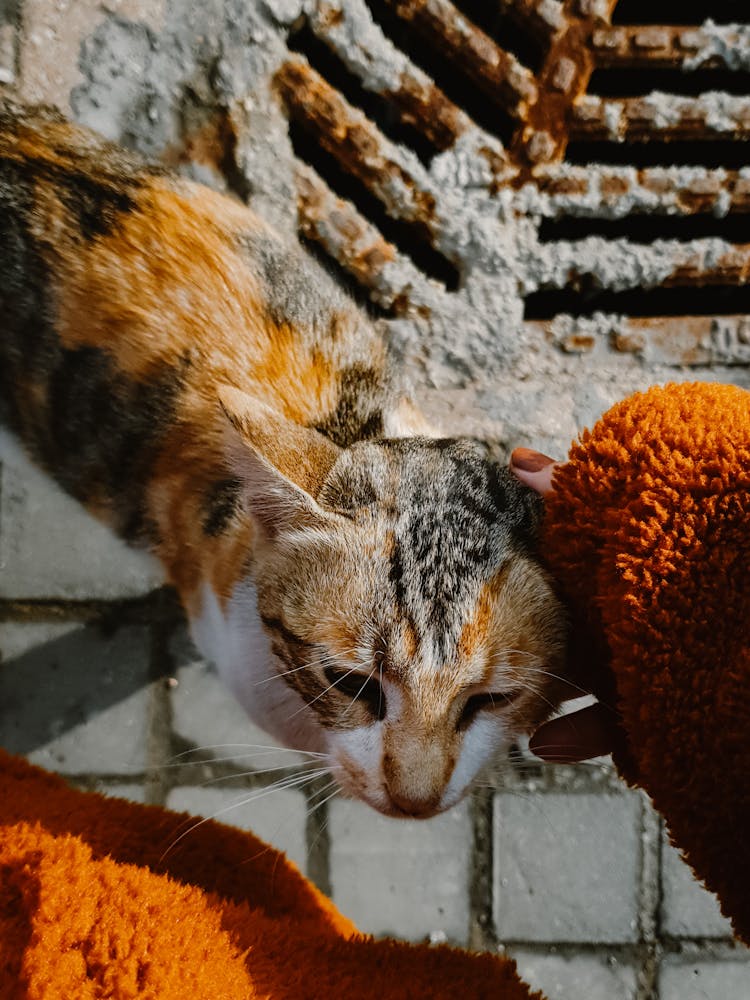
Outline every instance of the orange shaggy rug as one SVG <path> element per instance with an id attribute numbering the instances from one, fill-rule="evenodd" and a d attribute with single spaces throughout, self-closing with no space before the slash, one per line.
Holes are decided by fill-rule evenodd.
<path id="1" fill-rule="evenodd" d="M 416 1000 L 452 997 L 500 1000 L 544 1000 L 521 983 L 511 960 L 448 949 L 377 940 L 362 934 L 280 854 L 247 833 L 210 821 L 194 829 L 161 863 L 160 855 L 186 827 L 186 815 L 71 790 L 61 779 L 0 752 L 0 996 L 5 1000 L 252 1000 L 319 1000 L 329 998 Z"/>
<path id="2" fill-rule="evenodd" d="M 571 450 L 569 463 L 556 470 L 553 493 L 547 500 L 543 551 L 570 604 L 573 627 L 572 663 L 579 669 L 579 679 L 620 712 L 624 742 L 614 756 L 623 776 L 647 790 L 697 876 L 716 893 L 739 938 L 750 944 L 750 547 L 750 393 L 731 386 L 695 383 L 652 389 L 615 405 Z"/>

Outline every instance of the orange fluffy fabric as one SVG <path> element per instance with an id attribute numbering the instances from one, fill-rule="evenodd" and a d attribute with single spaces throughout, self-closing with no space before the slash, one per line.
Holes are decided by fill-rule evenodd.
<path id="1" fill-rule="evenodd" d="M 511 961 L 486 954 L 376 940 L 362 934 L 280 854 L 251 835 L 214 822 L 203 822 L 162 857 L 166 850 L 193 822 L 189 816 L 69 789 L 60 778 L 0 752 L 0 996 L 5 1000 L 129 1000 L 318 1000 L 328 998 L 416 1000 L 446 996 L 514 1000 L 544 1000 L 521 982 Z"/>
<path id="2" fill-rule="evenodd" d="M 653 389 L 617 404 L 571 450 L 569 463 L 558 469 L 547 506 L 543 544 L 550 567 L 570 603 L 574 637 L 573 654 L 583 668 L 580 676 L 605 701 L 617 703 L 625 742 L 614 757 L 626 779 L 643 787 L 667 821 L 673 839 L 703 882 L 718 894 L 724 913 L 731 919 L 737 936 L 750 944 L 750 737 L 750 393 L 731 386 L 693 383 Z"/>

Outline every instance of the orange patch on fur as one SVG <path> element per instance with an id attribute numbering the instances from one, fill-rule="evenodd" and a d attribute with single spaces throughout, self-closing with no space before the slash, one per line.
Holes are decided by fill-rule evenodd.
<path id="1" fill-rule="evenodd" d="M 508 567 L 504 567 L 482 587 L 476 605 L 474 616 L 464 624 L 458 642 L 458 648 L 459 656 L 463 659 L 468 659 L 473 656 L 479 647 L 485 645 L 487 652 L 484 682 L 488 680 L 491 675 L 492 667 L 492 639 L 490 627 L 496 603 L 501 592 L 508 572 Z"/>
<path id="2" fill-rule="evenodd" d="M 247 208 L 206 189 L 184 182 L 172 189 L 160 179 L 145 191 L 133 193 L 138 209 L 122 214 L 114 231 L 85 245 L 65 243 L 66 220 L 60 220 L 63 283 L 58 290 L 58 331 L 65 347 L 97 346 L 110 350 L 120 370 L 133 377 L 144 378 L 159 364 L 179 365 L 187 357 L 200 366 L 205 395 L 212 395 L 218 382 L 227 382 L 251 393 L 302 425 L 321 421 L 334 407 L 337 399 L 336 367 L 331 359 L 305 341 L 303 332 L 286 324 L 276 324 L 268 315 L 263 291 L 248 261 L 233 244 L 235 235 L 265 229 Z M 57 207 L 48 202 L 45 223 L 48 228 Z"/>
<path id="3" fill-rule="evenodd" d="M 245 231 L 255 221 L 252 215 L 222 196 L 186 184 L 174 191 L 160 181 L 133 195 L 138 208 L 121 214 L 113 231 L 85 245 L 61 247 L 63 281 L 59 291 L 58 329 L 64 347 L 96 346 L 110 349 L 120 369 L 133 377 L 144 377 L 157 363 L 176 362 L 187 354 L 195 354 L 208 369 L 220 372 L 227 380 L 231 371 L 252 369 L 266 339 L 263 298 L 257 281 L 228 238 L 242 225 Z"/>
<path id="4" fill-rule="evenodd" d="M 403 625 L 403 632 L 404 651 L 407 658 L 411 659 L 416 655 L 419 644 L 419 640 L 413 622 L 407 621 Z"/>

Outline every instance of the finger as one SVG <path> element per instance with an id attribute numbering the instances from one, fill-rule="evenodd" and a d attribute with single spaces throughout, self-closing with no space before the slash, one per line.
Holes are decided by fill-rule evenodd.
<path id="1" fill-rule="evenodd" d="M 541 453 L 530 449 L 519 447 L 511 453 L 510 468 L 514 475 L 522 482 L 544 496 L 552 490 L 552 477 L 557 464 L 553 459 Z"/>
<path id="2" fill-rule="evenodd" d="M 580 710 L 552 720 L 544 724 L 535 732 L 530 741 L 529 748 L 535 755 L 546 761 L 561 763 L 571 763 L 611 753 L 616 743 L 616 733 L 615 718 L 612 712 L 600 704 L 594 704 Z"/>

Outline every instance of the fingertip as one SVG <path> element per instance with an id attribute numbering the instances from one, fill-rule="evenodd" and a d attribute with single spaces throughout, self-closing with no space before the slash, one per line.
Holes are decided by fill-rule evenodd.
<path id="1" fill-rule="evenodd" d="M 573 763 L 611 753 L 615 746 L 615 722 L 611 712 L 600 704 L 595 704 L 544 723 L 533 735 L 529 742 L 529 749 L 538 757 L 546 762 Z"/>
<path id="2" fill-rule="evenodd" d="M 540 452 L 523 447 L 516 447 L 511 454 L 511 466 L 518 470 L 533 473 L 539 472 L 547 466 L 554 463 L 554 459 L 547 456 Z"/>
<path id="3" fill-rule="evenodd" d="M 526 448 L 518 447 L 512 452 L 510 462 L 510 469 L 517 479 L 540 494 L 545 495 L 552 490 L 552 477 L 556 464 L 554 460 L 543 454 Z"/>

